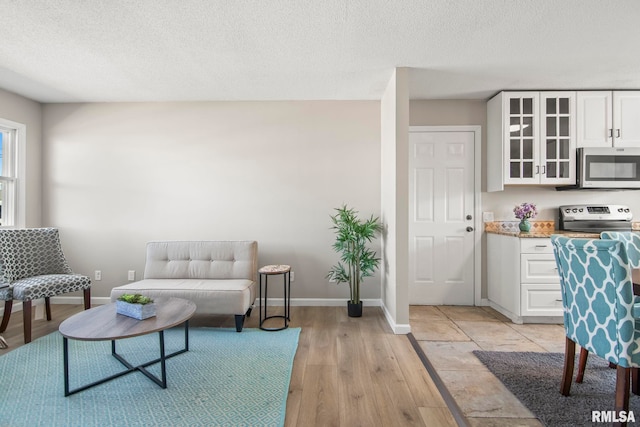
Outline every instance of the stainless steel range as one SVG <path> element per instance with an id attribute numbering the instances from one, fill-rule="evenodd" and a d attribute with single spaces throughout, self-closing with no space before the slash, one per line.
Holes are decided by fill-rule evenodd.
<path id="1" fill-rule="evenodd" d="M 623 205 L 568 205 L 559 207 L 559 230 L 598 233 L 602 231 L 631 231 L 633 214 L 628 207 Z"/>

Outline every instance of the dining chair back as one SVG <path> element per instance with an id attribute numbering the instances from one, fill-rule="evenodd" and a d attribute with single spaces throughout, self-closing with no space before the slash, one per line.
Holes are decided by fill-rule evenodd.
<path id="1" fill-rule="evenodd" d="M 634 297 L 629 260 L 623 243 L 615 240 L 585 239 L 570 238 L 554 235 L 552 241 L 557 266 L 559 271 L 564 313 L 564 324 L 566 336 L 564 369 L 561 387 L 561 394 L 569 395 L 573 373 L 575 349 L 576 344 L 617 366 L 616 411 L 628 410 L 629 389 L 631 368 L 640 367 L 640 330 L 636 329 L 633 313 Z"/>
<path id="2" fill-rule="evenodd" d="M 623 232 L 608 231 L 600 233 L 600 239 L 618 240 L 624 243 L 631 268 L 640 268 L 640 234 L 636 232 L 628 231 Z"/>

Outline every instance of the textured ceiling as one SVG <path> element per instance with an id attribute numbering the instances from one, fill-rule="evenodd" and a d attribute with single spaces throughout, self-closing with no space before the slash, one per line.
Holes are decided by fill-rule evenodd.
<path id="1" fill-rule="evenodd" d="M 112 101 L 380 99 L 395 67 L 410 67 L 410 93 L 412 99 L 484 99 L 502 89 L 640 89 L 640 0 L 395 0 L 236 0 L 0 0 L 0 88 L 43 102 Z"/>

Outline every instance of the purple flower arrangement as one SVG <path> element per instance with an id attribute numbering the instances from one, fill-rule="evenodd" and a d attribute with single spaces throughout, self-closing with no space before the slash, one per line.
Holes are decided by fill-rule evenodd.
<path id="1" fill-rule="evenodd" d="M 515 217 L 521 220 L 535 218 L 538 213 L 535 204 L 528 203 L 524 202 L 519 206 L 514 207 L 513 211 L 515 215 Z"/>

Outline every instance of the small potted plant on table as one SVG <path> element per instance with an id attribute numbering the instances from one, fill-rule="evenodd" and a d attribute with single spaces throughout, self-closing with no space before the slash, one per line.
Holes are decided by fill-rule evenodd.
<path id="1" fill-rule="evenodd" d="M 151 298 L 138 294 L 122 294 L 116 301 L 116 312 L 136 319 L 141 320 L 152 317 L 156 315 L 156 306 Z"/>
<path id="2" fill-rule="evenodd" d="M 360 298 L 360 284 L 365 277 L 372 276 L 379 265 L 380 259 L 376 257 L 376 252 L 366 247 L 367 243 L 371 242 L 382 229 L 379 219 L 372 216 L 366 220 L 360 220 L 357 216 L 357 211 L 344 205 L 340 208 L 336 208 L 336 214 L 331 218 L 337 239 L 333 245 L 334 250 L 341 254 L 340 258 L 345 264 L 339 263 L 333 266 L 326 277 L 330 280 L 334 280 L 338 283 L 348 283 L 350 290 L 350 299 L 348 303 L 348 313 L 350 317 L 362 317 L 362 302 Z"/>

